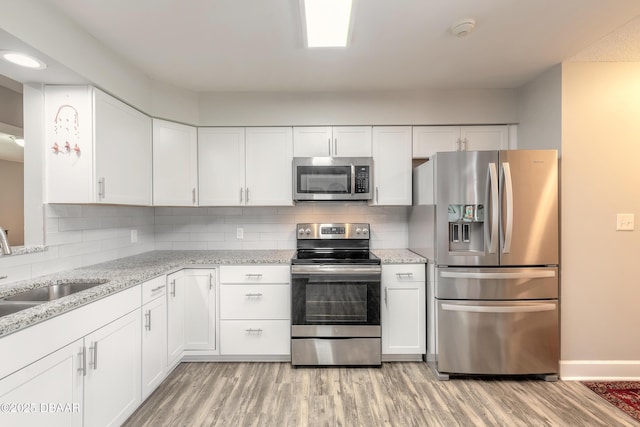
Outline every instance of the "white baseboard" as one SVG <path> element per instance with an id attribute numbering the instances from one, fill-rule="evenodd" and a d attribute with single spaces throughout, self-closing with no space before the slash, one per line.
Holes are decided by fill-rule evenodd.
<path id="1" fill-rule="evenodd" d="M 560 378 L 564 381 L 640 381 L 640 360 L 636 361 L 632 360 L 565 360 L 560 362 Z"/>

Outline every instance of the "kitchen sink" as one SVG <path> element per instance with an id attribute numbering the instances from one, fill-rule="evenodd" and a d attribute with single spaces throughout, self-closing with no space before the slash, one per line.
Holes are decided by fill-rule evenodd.
<path id="1" fill-rule="evenodd" d="M 33 289 L 4 298 L 4 301 L 11 302 L 42 302 L 51 301 L 57 299 L 83 291 L 100 285 L 106 283 L 106 280 L 101 282 L 76 282 L 56 284 Z"/>
<path id="2" fill-rule="evenodd" d="M 41 304 L 43 302 L 37 302 L 15 301 L 0 301 L 0 317 L 12 314 Z"/>

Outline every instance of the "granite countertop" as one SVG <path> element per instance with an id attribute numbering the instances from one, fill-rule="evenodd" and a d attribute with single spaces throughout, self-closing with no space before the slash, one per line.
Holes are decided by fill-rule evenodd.
<path id="1" fill-rule="evenodd" d="M 289 264 L 294 252 L 293 250 L 221 250 L 217 251 L 154 251 L 73 270 L 66 271 L 19 282 L 0 288 L 0 299 L 23 291 L 55 284 L 73 282 L 105 283 L 95 287 L 9 315 L 0 317 L 0 337 L 56 316 L 158 276 L 183 267 L 199 266 L 257 264 Z"/>
<path id="2" fill-rule="evenodd" d="M 422 263 L 426 263 L 427 259 L 407 249 L 375 249 L 371 251 L 381 259 L 382 264 L 403 264 Z"/>
<path id="3" fill-rule="evenodd" d="M 55 284 L 78 282 L 99 283 L 98 286 L 9 315 L 0 317 L 0 337 L 56 316 L 117 292 L 144 282 L 160 275 L 182 268 L 201 266 L 257 264 L 289 264 L 294 252 L 293 250 L 233 250 L 189 251 L 155 251 L 76 269 L 19 282 L 0 288 L 0 299 L 28 290 Z M 372 251 L 386 264 L 426 263 L 426 259 L 406 249 L 380 249 Z"/>

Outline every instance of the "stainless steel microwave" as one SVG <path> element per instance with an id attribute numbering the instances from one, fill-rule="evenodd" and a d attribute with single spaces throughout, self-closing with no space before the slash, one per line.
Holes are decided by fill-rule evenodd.
<path id="1" fill-rule="evenodd" d="M 329 200 L 334 201 L 367 200 L 372 199 L 373 172 L 373 163 L 372 158 L 364 157 L 301 157 L 293 159 L 294 201 L 312 201 Z"/>

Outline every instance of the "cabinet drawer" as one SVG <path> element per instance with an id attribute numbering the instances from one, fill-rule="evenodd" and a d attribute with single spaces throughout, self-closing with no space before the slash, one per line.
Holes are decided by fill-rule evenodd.
<path id="1" fill-rule="evenodd" d="M 246 283 L 250 284 L 267 283 L 290 283 L 290 266 L 279 265 L 277 266 L 222 266 L 220 269 L 220 283 Z"/>
<path id="2" fill-rule="evenodd" d="M 220 332 L 221 354 L 226 355 L 286 355 L 290 354 L 290 341 L 291 337 L 289 320 L 222 320 L 220 323 Z"/>
<path id="3" fill-rule="evenodd" d="M 231 285 L 225 284 L 221 284 L 220 289 L 220 315 L 221 319 L 290 319 L 290 286 L 287 284 L 274 284 L 260 285 L 238 284 Z"/>
<path id="4" fill-rule="evenodd" d="M 398 264 L 396 265 L 382 265 L 382 276 L 381 278 L 383 283 L 388 283 L 397 282 L 397 283 L 418 281 L 425 282 L 425 264 Z"/>
<path id="5" fill-rule="evenodd" d="M 166 276 L 162 275 L 143 283 L 142 286 L 142 303 L 143 305 L 157 298 L 166 294 Z"/>

